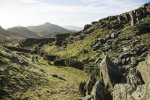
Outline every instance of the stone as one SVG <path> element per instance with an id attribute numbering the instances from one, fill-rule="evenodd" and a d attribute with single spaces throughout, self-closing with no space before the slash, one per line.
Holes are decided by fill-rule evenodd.
<path id="1" fill-rule="evenodd" d="M 66 58 L 65 61 L 65 65 L 68 66 L 82 70 L 83 68 L 84 70 L 84 66 L 83 62 L 81 62 L 78 60 L 74 58 Z"/>
<path id="2" fill-rule="evenodd" d="M 117 37 L 117 34 L 113 33 L 112 33 L 110 37 L 113 39 Z"/>
<path id="3" fill-rule="evenodd" d="M 79 85 L 79 90 L 82 96 L 86 96 L 86 83 L 87 82 L 81 81 Z"/>
<path id="4" fill-rule="evenodd" d="M 95 85 L 96 81 L 96 77 L 93 75 L 91 75 L 90 78 L 87 83 L 87 93 L 89 96 L 91 92 L 94 85 Z"/>
<path id="5" fill-rule="evenodd" d="M 65 59 L 61 58 L 54 60 L 54 65 L 57 66 L 66 66 L 65 61 Z"/>
<path id="6" fill-rule="evenodd" d="M 130 68 L 130 70 L 127 76 L 127 83 L 131 85 L 133 88 L 133 89 L 137 89 L 135 88 L 139 85 L 142 85 L 144 83 L 141 78 L 140 74 L 137 72 L 135 68 Z"/>
<path id="7" fill-rule="evenodd" d="M 136 20 L 134 11 L 133 11 L 129 13 L 131 21 L 131 26 L 133 26 L 136 22 Z"/>
<path id="8" fill-rule="evenodd" d="M 137 69 L 141 74 L 143 80 L 146 84 L 149 80 L 150 82 L 150 55 L 149 53 L 145 61 L 139 63 L 137 67 Z"/>
<path id="9" fill-rule="evenodd" d="M 147 83 L 142 85 L 138 85 L 135 91 L 132 86 L 128 84 L 117 84 L 114 86 L 113 95 L 113 100 L 148 100 L 150 97 L 150 82 Z"/>
<path id="10" fill-rule="evenodd" d="M 85 30 L 91 27 L 91 26 L 92 25 L 88 24 L 84 26 L 84 30 Z"/>
<path id="11" fill-rule="evenodd" d="M 136 65 L 137 64 L 137 60 L 133 57 L 130 58 L 131 65 Z"/>
<path id="12" fill-rule="evenodd" d="M 109 95 L 108 94 L 106 91 L 104 84 L 99 80 L 100 81 L 97 81 L 92 90 L 91 94 L 94 98 L 94 100 L 111 100 L 111 96 Z"/>
<path id="13" fill-rule="evenodd" d="M 80 100 L 93 100 L 93 96 L 90 95 L 86 95 L 85 97 Z"/>
<path id="14" fill-rule="evenodd" d="M 131 95 L 133 91 L 133 89 L 131 85 L 127 84 L 117 84 L 114 86 L 113 95 L 113 100 L 135 100 Z"/>
<path id="15" fill-rule="evenodd" d="M 101 62 L 99 66 L 100 72 L 100 80 L 101 78 L 103 82 L 105 87 L 110 87 L 108 88 L 110 92 L 111 91 L 113 90 L 114 83 L 115 84 L 121 81 L 122 75 L 118 67 L 119 66 L 115 66 L 117 65 L 113 63 L 110 59 L 108 55 L 106 55 Z"/>
<path id="16" fill-rule="evenodd" d="M 111 36 L 110 35 L 106 35 L 105 39 L 108 39 L 106 40 L 110 39 Z"/>
<path id="17" fill-rule="evenodd" d="M 49 55 L 51 54 L 47 55 L 48 54 L 44 55 L 44 59 L 46 59 L 50 61 L 53 61 L 59 57 L 55 55 Z"/>
<path id="18" fill-rule="evenodd" d="M 52 74 L 53 77 L 61 80 L 66 81 L 66 79 L 62 78 L 62 77 L 55 74 Z"/>
<path id="19" fill-rule="evenodd" d="M 137 91 L 134 91 L 131 95 L 134 99 L 135 100 L 149 100 L 150 98 L 150 82 L 147 83 L 143 85 L 139 85 L 136 90 Z"/>

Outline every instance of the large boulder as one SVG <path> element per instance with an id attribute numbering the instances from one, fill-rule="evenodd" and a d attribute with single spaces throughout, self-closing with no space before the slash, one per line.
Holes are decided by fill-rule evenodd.
<path id="1" fill-rule="evenodd" d="M 142 62 L 139 63 L 137 67 L 137 70 L 141 73 L 142 79 L 143 79 L 145 83 L 149 81 L 150 81 L 150 54 L 149 54 L 146 60 Z"/>
<path id="2" fill-rule="evenodd" d="M 139 85 L 136 90 L 137 91 L 134 91 L 131 95 L 134 99 L 135 100 L 149 100 L 150 98 L 150 82 L 147 83 L 143 85 Z"/>
<path id="3" fill-rule="evenodd" d="M 97 81 L 92 90 L 91 95 L 92 97 L 93 95 L 94 100 L 112 100 L 112 98 L 109 92 L 106 90 L 104 85 L 102 81 L 100 80 L 98 81 Z"/>
<path id="4" fill-rule="evenodd" d="M 87 83 L 87 93 L 89 96 L 91 92 L 94 85 L 95 85 L 96 81 L 96 77 L 93 75 L 91 75 L 90 78 Z"/>
<path id="5" fill-rule="evenodd" d="M 100 80 L 101 78 L 103 82 L 105 87 L 111 91 L 113 90 L 113 88 L 114 84 L 120 82 L 122 77 L 122 75 L 118 67 L 119 66 L 115 66 L 117 65 L 113 63 L 110 59 L 108 55 L 107 54 L 101 62 L 99 66 L 100 72 Z"/>
<path id="6" fill-rule="evenodd" d="M 142 81 L 141 76 L 139 72 L 134 68 L 130 68 L 130 70 L 127 76 L 127 83 L 131 85 L 135 90 L 137 86 L 140 85 L 144 84 L 143 79 Z"/>
<path id="7" fill-rule="evenodd" d="M 91 27 L 91 26 L 92 25 L 88 24 L 84 26 L 84 30 L 85 30 Z"/>
<path id="8" fill-rule="evenodd" d="M 113 95 L 113 100 L 148 100 L 150 97 L 150 82 L 147 83 L 143 85 L 138 85 L 136 90 L 134 90 L 134 89 L 131 85 L 127 84 L 117 84 L 114 86 Z"/>
<path id="9" fill-rule="evenodd" d="M 114 86 L 113 95 L 113 100 L 134 100 L 131 96 L 131 95 L 133 91 L 133 89 L 131 85 L 127 84 L 117 84 Z"/>
<path id="10" fill-rule="evenodd" d="M 86 82 L 82 81 L 81 81 L 79 85 L 79 89 L 80 93 L 82 96 L 86 96 Z"/>

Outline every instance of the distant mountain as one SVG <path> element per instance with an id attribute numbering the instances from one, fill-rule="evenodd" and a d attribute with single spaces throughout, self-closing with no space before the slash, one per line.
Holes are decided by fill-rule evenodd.
<path id="1" fill-rule="evenodd" d="M 70 25 L 72 26 L 67 25 L 69 26 L 62 26 L 65 28 L 72 31 L 80 31 L 84 28 L 81 27 L 75 26 Z"/>
<path id="2" fill-rule="evenodd" d="M 9 35 L 7 35 L 5 30 L 0 26 L 0 37 L 7 37 Z"/>
<path id="3" fill-rule="evenodd" d="M 27 27 L 27 28 L 36 33 L 42 37 L 49 36 L 60 33 L 62 33 L 73 32 L 69 30 L 54 24 L 48 23 L 46 23 L 41 25 L 35 26 L 31 26 Z"/>
<path id="4" fill-rule="evenodd" d="M 0 43 L 12 43 L 10 42 L 15 41 L 25 38 L 21 36 L 20 33 L 12 32 L 8 31 L 4 29 L 0 26 Z"/>
<path id="5" fill-rule="evenodd" d="M 13 34 L 21 37 L 25 37 L 25 38 L 33 38 L 33 37 L 36 38 L 36 37 L 39 37 L 40 36 L 33 32 L 27 28 L 25 27 L 13 27 L 13 28 L 9 28 L 9 29 L 7 29 L 7 31 L 14 32 L 14 33 L 17 33 L 17 34 Z M 19 34 L 18 34 L 19 33 Z"/>
<path id="6" fill-rule="evenodd" d="M 15 32 L 8 31 L 4 29 L 0 26 L 0 38 L 3 38 L 1 37 L 6 38 L 18 36 L 21 35 L 19 33 Z"/>

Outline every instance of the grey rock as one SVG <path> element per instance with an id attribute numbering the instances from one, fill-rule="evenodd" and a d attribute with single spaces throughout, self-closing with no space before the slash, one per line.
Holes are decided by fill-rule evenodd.
<path id="1" fill-rule="evenodd" d="M 140 74 L 137 72 L 135 68 L 130 68 L 130 70 L 127 76 L 127 83 L 131 85 L 133 88 L 133 89 L 137 89 L 135 88 L 139 85 L 142 85 L 143 83 L 142 79 L 140 78 Z"/>
<path id="2" fill-rule="evenodd" d="M 146 84 L 149 80 L 150 82 L 150 54 L 149 54 L 146 59 L 145 61 L 139 63 L 137 67 L 137 69 L 141 74 L 143 80 Z"/>
<path id="3" fill-rule="evenodd" d="M 127 84 L 117 84 L 114 86 L 113 95 L 113 100 L 135 100 L 131 95 L 133 91 L 133 89 L 131 85 Z"/>
<path id="4" fill-rule="evenodd" d="M 94 85 L 95 85 L 96 81 L 96 77 L 93 75 L 91 75 L 90 78 L 87 83 L 87 93 L 89 96 L 91 92 Z"/>
<path id="5" fill-rule="evenodd" d="M 81 99 L 83 100 L 93 100 L 93 96 L 89 95 L 87 95 L 83 98 Z"/>
<path id="6" fill-rule="evenodd" d="M 109 87 L 109 90 L 112 91 L 113 89 L 114 84 L 120 82 L 122 77 L 122 75 L 118 67 L 118 66 L 115 65 L 110 59 L 108 55 L 107 54 L 101 62 L 99 66 L 100 72 L 100 78 L 101 78 L 103 82 L 105 87 Z"/>
<path id="7" fill-rule="evenodd" d="M 92 25 L 88 24 L 84 26 L 84 30 L 85 30 L 91 27 L 91 26 Z"/>
<path id="8" fill-rule="evenodd" d="M 91 94 L 94 98 L 94 100 L 110 100 L 106 98 L 109 98 L 105 95 L 107 94 L 106 91 L 105 87 L 101 81 L 99 81 L 101 80 L 97 81 L 92 90 Z"/>
<path id="9" fill-rule="evenodd" d="M 79 85 L 79 90 L 82 96 L 86 96 L 86 82 L 81 81 Z"/>

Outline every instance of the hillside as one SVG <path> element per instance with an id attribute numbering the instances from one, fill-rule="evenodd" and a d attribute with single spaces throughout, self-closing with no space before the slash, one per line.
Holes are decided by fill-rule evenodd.
<path id="1" fill-rule="evenodd" d="M 14 33 L 21 33 L 19 34 L 20 37 L 24 37 L 24 38 L 33 38 L 34 37 L 38 38 L 39 36 L 35 33 L 29 30 L 28 28 L 25 27 L 13 27 L 13 28 L 8 28 L 7 31 L 14 32 Z M 16 34 L 17 36 L 18 34 Z M 14 34 L 15 35 L 15 34 Z"/>
<path id="2" fill-rule="evenodd" d="M 0 88 L 0 99 L 5 100 L 15 99 L 30 100 L 36 99 L 37 100 L 148 100 L 150 97 L 150 89 L 149 85 L 150 83 L 149 79 L 150 73 L 150 3 L 146 3 L 137 9 L 118 15 L 114 16 L 110 16 L 106 18 L 95 21 L 90 24 L 85 25 L 84 29 L 80 31 L 73 34 L 69 33 L 65 34 L 56 34 L 56 36 L 51 38 L 31 38 L 20 41 L 19 40 L 19 44 L 12 46 L 6 45 L 0 46 L 0 79 L 1 83 Z M 43 32 L 39 29 L 44 25 L 38 26 L 39 30 L 35 29 L 36 32 Z M 47 23 L 43 26 L 49 27 L 51 23 Z"/>
<path id="3" fill-rule="evenodd" d="M 30 26 L 27 28 L 34 32 L 41 36 L 41 37 L 45 37 L 49 36 L 53 35 L 52 36 L 59 33 L 64 33 L 71 32 L 71 31 L 57 25 L 49 23 L 44 23 L 46 24 L 35 26 Z"/>
<path id="4" fill-rule="evenodd" d="M 16 42 L 14 43 L 18 42 L 18 41 L 23 39 L 22 35 L 21 37 L 20 34 L 15 32 L 11 32 L 6 30 L 1 27 L 0 28 L 0 44 L 1 44 L 5 43 L 3 44 L 9 43 Z"/>

